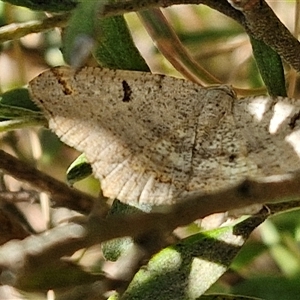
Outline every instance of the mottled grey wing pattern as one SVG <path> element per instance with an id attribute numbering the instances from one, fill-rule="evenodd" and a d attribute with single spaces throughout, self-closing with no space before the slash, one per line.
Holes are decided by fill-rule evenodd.
<path id="1" fill-rule="evenodd" d="M 93 168 L 95 176 L 100 179 L 104 195 L 129 203 L 169 204 L 178 200 L 182 196 L 197 191 L 210 192 L 236 182 L 245 176 L 258 174 L 257 166 L 248 156 L 247 144 L 240 129 L 236 127 L 234 115 L 232 114 L 235 98 L 231 90 L 225 86 L 204 89 L 193 83 L 180 79 L 140 72 L 120 71 L 88 67 L 76 72 L 68 68 L 60 67 L 45 72 L 30 82 L 31 97 L 41 108 L 49 120 L 49 127 L 67 144 L 85 153 Z"/>
<path id="2" fill-rule="evenodd" d="M 233 110 L 237 129 L 241 132 L 247 142 L 248 155 L 249 159 L 257 165 L 259 174 L 268 175 L 277 175 L 298 170 L 300 166 L 299 162 L 300 152 L 300 100 L 287 98 L 278 97 L 274 98 L 265 96 L 258 96 L 242 99 L 235 102 Z"/>

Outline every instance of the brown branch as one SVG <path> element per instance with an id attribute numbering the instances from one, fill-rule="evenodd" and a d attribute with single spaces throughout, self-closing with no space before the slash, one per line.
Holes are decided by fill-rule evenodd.
<path id="1" fill-rule="evenodd" d="M 246 180 L 238 185 L 225 190 L 207 195 L 196 195 L 190 196 L 179 203 L 169 207 L 169 212 L 165 214 L 156 213 L 119 218 L 115 223 L 111 220 L 102 222 L 109 222 L 105 227 L 106 229 L 103 237 L 99 228 L 98 237 L 102 241 L 126 235 L 130 235 L 135 237 L 151 228 L 161 229 L 163 226 L 167 231 L 172 230 L 177 227 L 186 225 L 197 219 L 202 218 L 213 213 L 222 212 L 245 207 L 250 205 L 257 204 L 274 203 L 294 200 L 300 198 L 300 173 L 267 177 L 259 181 L 251 180 Z M 57 202 L 56 205 L 64 206 L 81 211 L 88 212 L 91 210 L 94 198 L 77 190 L 71 189 L 66 185 L 16 159 L 10 155 L 0 150 L 0 168 L 6 172 L 19 179 L 24 180 L 40 189 L 50 193 L 53 199 Z"/>
<path id="2" fill-rule="evenodd" d="M 182 44 L 177 35 L 169 24 L 160 9 L 150 9 L 139 12 L 138 14 L 144 26 L 155 43 L 157 47 L 164 57 L 166 57 L 173 66 L 186 78 L 202 86 L 205 84 L 221 84 L 221 82 L 207 71 L 199 64 L 193 58 Z"/>
<path id="3" fill-rule="evenodd" d="M 29 237 L 21 241 L 12 241 L 0 247 L 0 267 L 2 283 L 10 284 L 18 287 L 18 280 L 22 281 L 24 274 L 30 275 L 37 271 L 37 266 L 49 265 L 64 256 L 72 255 L 75 251 L 112 239 L 125 236 L 139 237 L 148 232 L 156 232 L 167 233 L 173 231 L 176 227 L 186 225 L 195 220 L 215 212 L 243 207 L 257 203 L 261 204 L 271 202 L 268 206 L 271 214 L 300 207 L 300 201 L 286 201 L 300 198 L 300 172 L 283 176 L 276 176 L 268 177 L 258 181 L 252 180 L 246 180 L 239 184 L 226 190 L 214 194 L 189 197 L 178 204 L 171 206 L 166 213 L 141 213 L 133 215 L 114 216 L 104 219 L 98 216 L 91 215 L 86 221 L 80 224 L 71 223 L 51 229 L 46 233 Z M 264 208 L 260 213 L 248 219 L 252 229 L 263 221 L 270 214 Z M 248 236 L 251 231 L 241 224 L 237 229 L 236 234 Z M 5 277 L 3 272 L 8 272 L 12 276 Z M 281 203 L 276 203 L 283 200 L 287 202 Z M 32 247 L 33 243 L 39 247 Z M 13 283 L 9 280 L 13 278 Z"/>
<path id="4" fill-rule="evenodd" d="M 118 2 L 105 4 L 100 17 L 107 17 L 119 15 L 126 13 L 139 11 L 152 8 L 166 7 L 179 4 L 194 4 L 198 5 L 203 4 L 224 14 L 233 19 L 243 26 L 246 32 L 259 40 L 261 40 L 272 48 L 297 70 L 300 71 L 300 59 L 298 53 L 300 53 L 300 45 L 298 41 L 281 22 L 270 8 L 264 1 L 252 0 L 189 0 L 128 0 Z M 0 42 L 15 38 L 19 38 L 29 33 L 43 31 L 57 26 L 62 27 L 66 26 L 70 14 L 63 14 L 48 18 L 42 21 L 36 21 L 23 24 L 11 25 L 5 26 L 0 29 Z"/>
<path id="5" fill-rule="evenodd" d="M 51 257 L 59 257 L 72 254 L 76 250 L 109 240 L 116 238 L 125 236 L 138 237 L 150 231 L 170 232 L 179 226 L 185 226 L 197 219 L 202 218 L 210 214 L 249 206 L 255 204 L 265 204 L 274 209 L 273 213 L 279 212 L 279 205 L 286 210 L 296 208 L 300 206 L 300 201 L 290 201 L 293 199 L 300 199 L 300 173 L 281 176 L 271 176 L 259 181 L 251 180 L 246 180 L 239 184 L 228 189 L 213 194 L 189 197 L 177 204 L 170 206 L 167 212 L 163 213 L 141 213 L 129 215 L 115 215 L 105 219 L 98 216 L 91 215 L 85 224 L 72 224 L 53 229 L 55 233 L 52 241 L 48 232 L 45 236 L 40 234 L 40 239 L 45 239 L 45 241 L 37 244 L 45 245 L 45 249 Z M 61 250 L 57 249 L 58 244 Z M 283 205 L 280 201 L 285 201 Z"/>
<path id="6" fill-rule="evenodd" d="M 234 8 L 241 11 L 245 17 L 244 24 L 246 31 L 255 38 L 262 41 L 274 50 L 285 60 L 298 71 L 300 71 L 300 44 L 299 42 L 278 18 L 272 10 L 264 0 L 229 0 Z"/>
<path id="7" fill-rule="evenodd" d="M 125 13 L 140 11 L 147 9 L 153 8 L 166 7 L 174 5 L 187 4 L 193 4 L 198 5 L 203 4 L 215 9 L 224 14 L 232 18 L 238 22 L 242 24 L 244 19 L 243 14 L 237 10 L 232 7 L 226 0 L 127 0 L 113 3 L 109 3 L 105 4 L 101 15 L 106 17 L 124 14 Z"/>
<path id="8" fill-rule="evenodd" d="M 8 211 L 6 208 L 4 210 L 1 206 L 0 211 L 0 245 L 2 245 L 11 240 L 18 239 L 22 240 L 23 239 L 29 236 L 32 231 L 26 229 L 26 226 L 22 226 L 24 223 L 23 224 L 19 222 L 19 219 L 15 217 L 15 215 Z"/>
<path id="9" fill-rule="evenodd" d="M 251 35 L 255 38 L 262 41 L 268 45 L 278 53 L 284 59 L 298 71 L 300 71 L 300 43 L 289 31 L 282 23 L 264 0 L 196 0 L 184 1 L 176 0 L 144 0 L 140 1 L 134 0 L 129 0 L 122 2 L 105 4 L 102 16 L 111 16 L 116 14 L 137 11 L 151 8 L 164 7 L 179 4 L 203 4 L 224 14 L 233 19 L 242 25 L 247 33 Z M 233 5 L 231 6 L 228 2 L 229 2 Z"/>
<path id="10" fill-rule="evenodd" d="M 65 207 L 81 212 L 86 213 L 90 212 L 96 199 L 91 196 L 80 191 L 69 187 L 69 186 L 38 170 L 21 161 L 9 154 L 0 149 L 0 168 L 7 174 L 9 174 L 15 178 L 27 182 L 41 191 L 44 191 L 50 194 L 53 201 L 55 207 L 61 206 Z M 104 202 L 101 208 L 103 214 L 106 214 L 107 208 Z"/>

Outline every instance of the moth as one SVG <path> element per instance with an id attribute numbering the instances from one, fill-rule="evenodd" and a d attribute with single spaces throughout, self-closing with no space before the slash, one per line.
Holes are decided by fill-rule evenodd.
<path id="1" fill-rule="evenodd" d="M 141 72 L 115 70 L 93 67 L 86 67 L 78 71 L 65 67 L 58 67 L 44 72 L 30 82 L 29 87 L 32 99 L 42 110 L 49 121 L 49 126 L 63 142 L 85 154 L 93 169 L 94 174 L 100 181 L 104 195 L 130 204 L 145 203 L 156 205 L 175 203 L 186 196 L 196 192 L 214 192 L 237 183 L 247 177 L 257 178 L 269 175 L 283 174 L 299 169 L 300 141 L 300 100 L 278 97 L 274 98 L 263 96 L 238 99 L 230 87 L 224 85 L 210 88 L 203 88 L 194 83 L 181 79 Z"/>

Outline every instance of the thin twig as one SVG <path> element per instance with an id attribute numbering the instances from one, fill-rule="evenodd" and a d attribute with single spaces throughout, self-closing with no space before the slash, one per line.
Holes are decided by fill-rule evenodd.
<path id="1" fill-rule="evenodd" d="M 49 193 L 56 207 L 61 206 L 76 210 L 77 211 L 85 213 L 89 213 L 93 207 L 93 203 L 98 200 L 91 196 L 75 189 L 71 188 L 67 185 L 36 169 L 21 161 L 0 149 L 0 168 L 6 173 L 22 181 L 28 182 L 30 184 L 40 190 Z M 104 202 L 101 207 L 102 209 L 102 213 L 106 215 L 107 208 Z"/>
<path id="2" fill-rule="evenodd" d="M 34 33 L 38 33 L 56 27 L 65 27 L 67 23 L 70 13 L 63 14 L 57 15 L 37 21 L 32 21 L 21 23 L 14 23 L 4 26 L 0 27 L 0 43 L 11 40 L 20 38 L 28 34 Z"/>
<path id="3" fill-rule="evenodd" d="M 176 34 L 167 21 L 160 9 L 154 9 L 144 10 L 138 13 L 138 14 L 149 34 L 155 43 L 160 52 L 166 57 L 175 68 L 177 70 L 186 78 L 202 86 L 206 84 L 221 84 L 221 82 L 207 71 L 193 59 L 181 42 Z"/>
<path id="4" fill-rule="evenodd" d="M 0 201 L 3 201 L 13 203 L 25 202 L 30 203 L 35 203 L 39 201 L 39 197 L 36 191 L 30 191 L 23 190 L 14 192 L 8 191 L 0 191 Z"/>

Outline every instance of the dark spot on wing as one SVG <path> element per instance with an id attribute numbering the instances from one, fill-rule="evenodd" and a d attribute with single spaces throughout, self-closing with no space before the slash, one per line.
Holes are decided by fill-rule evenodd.
<path id="1" fill-rule="evenodd" d="M 124 93 L 122 101 L 125 102 L 129 102 L 131 100 L 131 96 L 132 92 L 131 88 L 128 83 L 124 80 L 122 81 L 123 91 Z"/>
<path id="2" fill-rule="evenodd" d="M 62 87 L 62 90 L 65 95 L 70 95 L 72 94 L 72 90 L 68 85 L 67 81 L 62 77 L 58 70 L 54 68 L 55 69 L 51 69 L 52 72 L 56 78 L 58 82 Z"/>
<path id="3" fill-rule="evenodd" d="M 237 156 L 235 154 L 231 154 L 229 157 L 229 162 L 233 162 L 235 160 Z"/>

